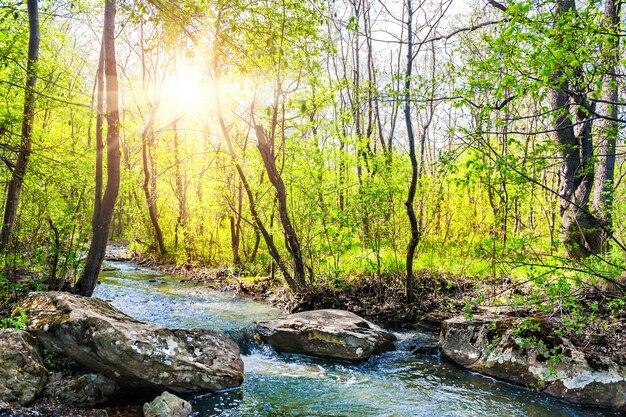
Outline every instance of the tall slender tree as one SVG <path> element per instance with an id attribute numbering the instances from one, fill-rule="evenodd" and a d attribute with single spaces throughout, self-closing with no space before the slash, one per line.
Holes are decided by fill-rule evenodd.
<path id="1" fill-rule="evenodd" d="M 103 36 L 101 58 L 98 73 L 98 116 L 100 127 L 97 133 L 96 180 L 96 190 L 94 204 L 94 214 L 92 218 L 92 238 L 83 273 L 76 285 L 77 292 L 85 296 L 91 296 L 94 290 L 105 253 L 109 230 L 119 189 L 120 181 L 119 119 L 118 92 L 118 85 L 115 50 L 115 26 L 116 0 L 105 0 Z M 107 159 L 107 178 L 106 187 L 102 196 L 103 176 L 103 146 L 102 137 L 103 100 L 106 104 L 107 133 L 106 137 Z M 103 99 L 104 89 L 107 93 Z"/>
<path id="2" fill-rule="evenodd" d="M 257 147 L 262 157 L 265 168 L 269 179 L 276 191 L 276 199 L 278 203 L 279 216 L 283 229 L 285 240 L 285 244 L 290 255 L 292 263 L 293 278 L 299 290 L 307 286 L 306 280 L 305 268 L 300 241 L 297 233 L 290 218 L 288 209 L 286 188 L 284 182 L 276 165 L 276 156 L 274 150 L 275 149 L 273 137 L 268 137 L 263 127 L 259 125 L 255 125 L 255 131 L 257 139 Z"/>
<path id="3" fill-rule="evenodd" d="M 414 10 L 411 0 L 406 0 L 407 17 L 406 21 L 407 35 L 407 55 L 406 70 L 404 76 L 404 114 L 409 147 L 409 155 L 411 163 L 411 177 L 407 197 L 405 204 L 410 225 L 411 231 L 411 237 L 407 248 L 406 269 L 406 294 L 409 302 L 414 302 L 414 288 L 413 261 L 416 249 L 419 242 L 419 231 L 416 214 L 414 208 L 414 200 L 416 192 L 418 177 L 418 165 L 415 142 L 415 138 L 411 114 L 411 85 L 414 54 L 413 48 L 414 44 L 413 21 Z"/>
<path id="4" fill-rule="evenodd" d="M 40 33 L 38 5 L 38 0 L 27 0 L 29 27 L 29 34 L 27 70 L 23 117 L 21 131 L 21 143 L 19 147 L 17 157 L 8 186 L 2 226 L 0 230 L 0 250 L 4 250 L 9 243 L 14 226 L 22 188 L 32 149 L 32 134 L 35 116 L 37 72 L 36 68 L 39 55 Z"/>
<path id="5" fill-rule="evenodd" d="M 164 256 L 167 252 L 161 227 L 157 207 L 157 167 L 153 152 L 156 148 L 156 142 L 154 126 L 161 102 L 161 98 L 158 93 L 155 98 L 149 91 L 148 83 L 152 81 L 156 86 L 158 77 L 155 73 L 152 77 L 148 77 L 148 66 L 146 62 L 145 50 L 147 49 L 144 43 L 145 37 L 142 23 L 140 27 L 140 48 L 142 75 L 142 84 L 145 95 L 147 99 L 148 119 L 141 135 L 141 146 L 142 164 L 144 180 L 142 186 L 148 210 L 150 221 L 153 227 L 154 237 L 160 253 Z"/>

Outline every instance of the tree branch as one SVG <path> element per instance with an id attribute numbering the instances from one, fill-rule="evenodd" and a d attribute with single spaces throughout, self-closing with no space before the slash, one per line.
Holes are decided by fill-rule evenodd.
<path id="1" fill-rule="evenodd" d="M 494 0 L 486 0 L 488 4 L 495 8 L 505 12 L 507 11 L 507 7 L 501 3 L 498 2 Z"/>

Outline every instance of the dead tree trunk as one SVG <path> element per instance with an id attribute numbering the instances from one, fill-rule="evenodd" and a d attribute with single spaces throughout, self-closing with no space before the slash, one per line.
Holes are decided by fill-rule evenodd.
<path id="1" fill-rule="evenodd" d="M 38 0 L 28 0 L 27 4 L 29 24 L 29 37 L 27 71 L 23 116 L 21 131 L 21 142 L 11 178 L 8 184 L 7 193 L 2 226 L 0 230 L 0 250 L 4 250 L 8 246 L 15 222 L 22 187 L 32 149 L 32 133 L 34 122 L 36 98 L 35 90 L 37 78 L 36 68 L 39 52 L 40 35 L 38 5 Z"/>
<path id="2" fill-rule="evenodd" d="M 115 24 L 116 0 L 105 0 L 103 39 L 102 45 L 103 51 L 102 67 L 104 74 L 104 85 L 106 90 L 107 150 L 107 182 L 103 197 L 96 192 L 92 222 L 92 239 L 83 273 L 76 285 L 76 289 L 81 295 L 91 296 L 97 282 L 97 278 L 105 254 L 109 228 L 119 190 L 120 176 L 119 125 L 118 85 L 115 50 Z M 99 161 L 97 155 L 96 182 L 96 189 L 102 189 L 102 156 Z M 99 97 L 99 102 L 102 101 L 102 77 L 100 74 Z M 102 141 L 102 135 L 100 131 L 100 139 L 99 148 L 103 148 Z M 99 119 L 103 114 L 99 111 Z M 99 110 L 103 110 L 100 103 Z M 98 69 L 101 74 L 102 69 Z"/>

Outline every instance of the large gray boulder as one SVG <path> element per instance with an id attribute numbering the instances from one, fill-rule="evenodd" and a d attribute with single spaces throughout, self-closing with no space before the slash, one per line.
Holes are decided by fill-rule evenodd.
<path id="1" fill-rule="evenodd" d="M 0 400 L 26 405 L 30 403 L 42 392 L 45 385 L 47 374 L 37 347 L 36 340 L 25 331 L 11 330 L 0 330 Z"/>
<path id="2" fill-rule="evenodd" d="M 395 350 L 394 344 L 395 336 L 376 325 L 350 312 L 339 310 L 328 309 L 309 311 L 287 315 L 274 320 L 257 322 L 257 330 L 262 339 L 280 352 L 304 354 L 321 357 L 359 361 L 367 360 L 372 354 L 377 354 L 387 351 Z"/>
<path id="3" fill-rule="evenodd" d="M 481 315 L 470 318 L 457 317 L 444 321 L 440 337 L 441 352 L 447 358 L 471 370 L 506 381 L 531 387 L 553 396 L 581 404 L 601 406 L 626 411 L 626 363 L 608 357 L 586 354 L 572 345 L 570 341 L 556 334 L 550 323 L 541 318 L 522 318 Z"/>
<path id="4" fill-rule="evenodd" d="M 168 392 L 163 392 L 160 396 L 156 397 L 152 402 L 144 404 L 143 409 L 144 417 L 188 417 L 192 412 L 192 407 L 190 403 Z"/>
<path id="5" fill-rule="evenodd" d="M 243 379 L 243 366 L 238 347 L 232 340 L 217 332 L 203 329 L 169 329 L 143 323 L 128 316 L 101 300 L 59 292 L 31 293 L 19 306 L 28 316 L 28 330 L 49 350 L 64 354 L 85 366 L 112 379 L 120 386 L 179 392 L 192 392 L 223 389 L 240 385 Z"/>

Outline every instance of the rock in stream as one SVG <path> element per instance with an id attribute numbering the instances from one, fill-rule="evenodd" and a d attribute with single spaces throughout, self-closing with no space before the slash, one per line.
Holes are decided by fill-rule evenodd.
<path id="1" fill-rule="evenodd" d="M 396 337 L 378 326 L 348 311 L 329 309 L 303 312 L 287 315 L 274 320 L 257 322 L 257 330 L 263 340 L 280 352 L 295 353 L 322 357 L 355 361 L 367 360 L 371 355 L 395 350 L 394 341 Z"/>
<path id="2" fill-rule="evenodd" d="M 66 355 L 83 365 L 112 379 L 121 386 L 154 390 L 169 390 L 175 392 L 194 392 L 224 389 L 240 385 L 243 380 L 243 365 L 238 346 L 229 338 L 217 332 L 204 329 L 169 329 L 143 323 L 128 316 L 101 300 L 59 292 L 31 293 L 19 306 L 29 316 L 28 330 L 49 350 Z"/>
<path id="3" fill-rule="evenodd" d="M 596 355 L 589 355 L 576 348 L 570 341 L 558 335 L 546 320 L 538 317 L 524 319 L 512 317 L 478 315 L 469 319 L 457 317 L 445 321 L 442 327 L 440 341 L 442 355 L 471 370 L 506 381 L 535 388 L 553 396 L 581 404 L 601 406 L 626 412 L 626 364 L 612 358 Z"/>
<path id="4" fill-rule="evenodd" d="M 192 407 L 190 403 L 166 391 L 149 403 L 144 403 L 143 410 L 144 417 L 188 417 L 192 412 Z"/>
<path id="5" fill-rule="evenodd" d="M 101 374 L 93 374 L 93 373 L 64 378 L 62 374 L 58 373 L 51 376 L 44 392 L 48 397 L 67 404 L 82 406 L 93 406 L 107 402 L 111 398 L 118 392 L 118 386 L 114 381 Z"/>

